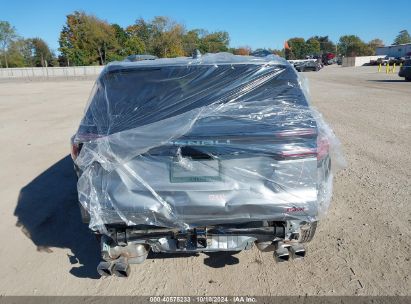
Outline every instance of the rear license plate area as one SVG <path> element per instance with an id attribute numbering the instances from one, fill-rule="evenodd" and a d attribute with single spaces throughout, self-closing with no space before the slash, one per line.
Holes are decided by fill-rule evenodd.
<path id="1" fill-rule="evenodd" d="M 171 164 L 170 169 L 170 182 L 175 183 L 200 182 L 206 182 L 221 181 L 221 165 L 219 160 L 205 159 L 193 159 L 184 157 L 184 158 L 175 159 Z"/>

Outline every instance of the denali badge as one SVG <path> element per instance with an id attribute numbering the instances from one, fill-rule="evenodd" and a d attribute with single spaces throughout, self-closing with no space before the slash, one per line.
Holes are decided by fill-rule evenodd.
<path id="1" fill-rule="evenodd" d="M 305 211 L 305 208 L 303 207 L 293 207 L 291 208 L 286 208 L 286 212 L 288 213 L 293 212 L 298 212 Z"/>
<path id="2" fill-rule="evenodd" d="M 226 140 L 177 140 L 170 142 L 174 145 L 192 146 L 215 145 L 220 145 L 229 144 L 232 142 L 228 139 Z"/>

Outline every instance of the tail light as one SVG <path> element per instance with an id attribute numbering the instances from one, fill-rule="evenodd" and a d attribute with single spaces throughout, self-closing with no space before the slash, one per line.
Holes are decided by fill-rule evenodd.
<path id="1" fill-rule="evenodd" d="M 295 147 L 290 147 L 290 149 L 281 151 L 281 156 L 284 158 L 295 158 L 314 157 L 317 155 L 317 151 L 315 148 Z M 276 133 L 276 137 L 283 138 L 289 138 L 310 137 L 315 136 L 316 130 L 312 128 L 305 128 L 307 129 L 291 130 L 282 131 Z"/>
<path id="2" fill-rule="evenodd" d="M 316 130 L 312 128 L 305 128 L 307 129 L 292 130 L 288 130 L 277 132 L 275 134 L 276 137 L 284 138 L 289 137 L 303 137 L 312 136 L 316 134 Z"/>
<path id="3" fill-rule="evenodd" d="M 324 159 L 329 153 L 329 142 L 327 137 L 321 134 L 317 134 L 317 148 L 294 147 L 290 147 L 290 149 L 281 151 L 281 156 L 284 158 L 295 158 L 312 157 L 316 156 L 318 161 Z M 291 131 L 281 132 L 275 135 L 282 138 L 287 137 L 303 137 L 312 136 L 316 134 L 314 130 L 310 129 L 305 129 L 303 130 Z"/>
<path id="4" fill-rule="evenodd" d="M 317 153 L 315 149 L 307 148 L 303 148 L 301 149 L 297 149 L 286 151 L 281 151 L 281 156 L 284 158 L 295 158 L 310 157 L 314 157 L 318 154 Z"/>
<path id="5" fill-rule="evenodd" d="M 71 156 L 73 160 L 76 160 L 79 154 L 81 149 L 84 142 L 88 142 L 104 136 L 92 133 L 77 133 L 76 135 L 72 137 L 71 142 Z M 74 140 L 75 137 L 76 143 Z"/>
<path id="6" fill-rule="evenodd" d="M 329 142 L 327 137 L 320 135 L 317 138 L 317 160 L 321 160 L 327 156 L 329 152 Z"/>
<path id="7" fill-rule="evenodd" d="M 71 146 L 71 156 L 73 160 L 76 160 L 80 152 L 80 144 L 76 143 L 72 143 Z"/>

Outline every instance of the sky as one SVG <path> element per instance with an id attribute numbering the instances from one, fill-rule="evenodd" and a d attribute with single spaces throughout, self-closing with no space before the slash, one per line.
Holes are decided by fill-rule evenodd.
<path id="1" fill-rule="evenodd" d="M 270 48 L 281 49 L 287 39 L 294 37 L 302 37 L 306 39 L 314 35 L 327 36 L 336 43 L 341 35 L 355 34 L 366 42 L 374 38 L 381 38 L 387 45 L 391 44 L 400 30 L 407 29 L 411 34 L 411 12 L 410 0 L 383 1 L 385 0 L 328 1 L 318 0 L 312 1 L 238 0 L 211 0 L 207 1 L 183 0 L 118 0 L 114 1 L 98 0 L 37 0 L 0 0 L 0 20 L 9 21 L 16 29 L 19 35 L 26 38 L 39 37 L 44 39 L 53 50 L 57 50 L 59 34 L 66 20 L 66 15 L 76 10 L 81 10 L 112 23 L 116 23 L 124 27 L 133 24 L 137 18 L 151 19 L 155 16 L 167 16 L 185 25 L 187 29 L 203 28 L 209 31 L 226 30 L 230 35 L 230 43 L 231 47 L 248 46 L 254 48 Z"/>

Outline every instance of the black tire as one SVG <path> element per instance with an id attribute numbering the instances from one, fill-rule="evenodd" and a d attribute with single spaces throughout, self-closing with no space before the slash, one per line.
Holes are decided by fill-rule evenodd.
<path id="1" fill-rule="evenodd" d="M 91 219 L 90 216 L 90 215 L 86 209 L 79 203 L 79 205 L 81 216 L 82 222 L 86 224 L 89 224 Z"/>
<path id="2" fill-rule="evenodd" d="M 411 82 L 411 77 L 405 77 L 405 81 L 410 82 Z"/>
<path id="3" fill-rule="evenodd" d="M 314 237 L 318 222 L 316 221 L 315 221 L 300 228 L 300 232 L 298 241 L 301 243 L 306 243 L 311 241 L 313 237 Z"/>

